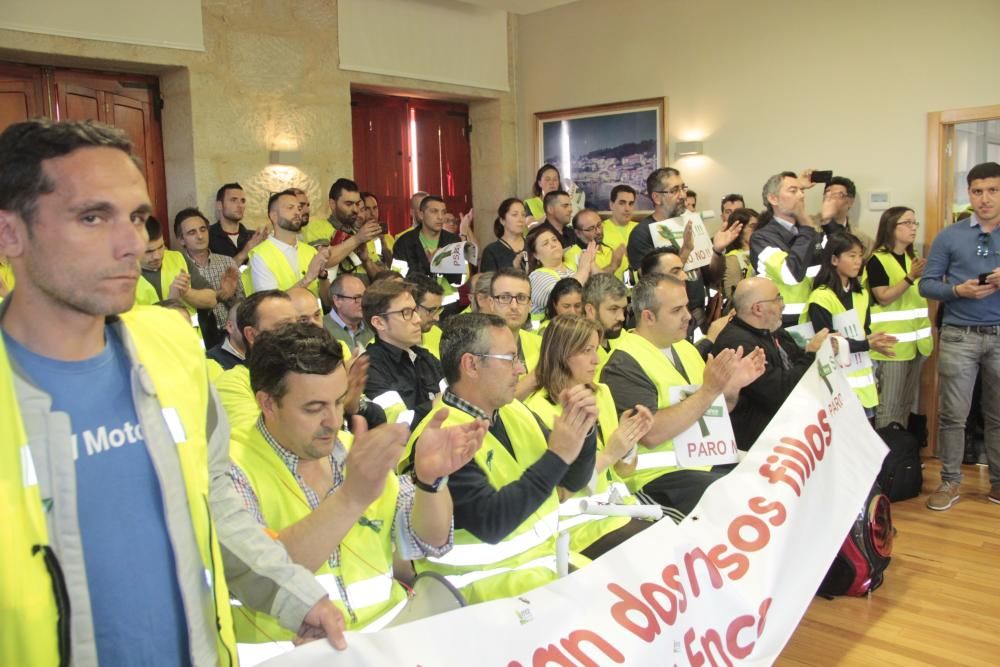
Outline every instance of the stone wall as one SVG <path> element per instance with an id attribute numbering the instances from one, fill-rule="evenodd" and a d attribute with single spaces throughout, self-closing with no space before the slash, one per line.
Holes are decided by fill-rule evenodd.
<path id="1" fill-rule="evenodd" d="M 313 203 L 314 214 L 326 212 L 327 191 L 334 178 L 353 174 L 350 86 L 467 102 L 470 107 L 473 193 L 480 233 L 488 235 L 497 202 L 515 191 L 517 168 L 513 94 L 474 88 L 339 70 L 336 3 L 328 0 L 297 0 L 293 3 L 264 0 L 202 0 L 205 52 L 196 52 L 0 30 L 0 60 L 159 75 L 164 99 L 163 130 L 169 212 L 197 203 L 206 212 L 213 210 L 215 189 L 223 182 L 238 180 L 246 187 L 249 199 L 246 220 L 252 227 L 264 219 L 267 192 L 293 185 L 307 190 Z M 301 162 L 295 169 L 268 167 L 270 149 L 300 150 Z"/>

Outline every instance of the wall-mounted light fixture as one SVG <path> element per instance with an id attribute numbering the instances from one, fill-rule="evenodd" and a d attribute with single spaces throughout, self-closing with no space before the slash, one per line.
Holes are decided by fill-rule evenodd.
<path id="1" fill-rule="evenodd" d="M 703 154 L 703 142 L 699 141 L 692 141 L 688 142 L 678 142 L 676 145 L 676 150 L 675 154 L 677 158 L 701 155 Z"/>
<path id="2" fill-rule="evenodd" d="M 301 161 L 301 151 L 297 150 L 271 150 L 269 153 L 269 165 L 292 166 L 297 166 Z"/>

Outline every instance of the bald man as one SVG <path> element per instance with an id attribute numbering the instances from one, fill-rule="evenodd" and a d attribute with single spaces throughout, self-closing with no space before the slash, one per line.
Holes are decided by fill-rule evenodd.
<path id="1" fill-rule="evenodd" d="M 738 448 L 748 451 L 812 363 L 816 353 L 829 333 L 825 328 L 812 337 L 804 351 L 798 347 L 792 337 L 781 328 L 783 301 L 777 286 L 766 277 L 751 277 L 738 283 L 733 298 L 735 317 L 718 336 L 711 351 L 716 354 L 725 349 L 736 349 L 741 346 L 745 352 L 758 347 L 764 350 L 766 358 L 766 369 L 761 376 L 741 390 L 736 407 L 730 413 Z"/>

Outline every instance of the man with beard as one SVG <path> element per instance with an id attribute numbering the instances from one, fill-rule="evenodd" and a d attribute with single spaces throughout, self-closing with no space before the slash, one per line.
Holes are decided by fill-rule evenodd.
<path id="1" fill-rule="evenodd" d="M 619 268 L 623 274 L 626 265 L 623 260 L 626 249 L 625 244 L 612 248 L 604 243 L 604 227 L 599 213 L 595 209 L 587 207 L 580 210 L 572 217 L 572 225 L 575 235 L 575 244 L 564 251 L 564 262 L 572 268 L 578 268 L 580 259 L 590 242 L 595 242 L 597 250 L 595 257 L 595 271 L 619 275 Z"/>
<path id="2" fill-rule="evenodd" d="M 653 273 L 642 277 L 633 292 L 632 307 L 637 321 L 634 333 L 624 333 L 601 372 L 600 381 L 610 387 L 618 412 L 623 413 L 640 404 L 654 412 L 653 426 L 640 441 L 636 471 L 624 478 L 632 493 L 641 492 L 663 507 L 676 521 L 690 513 L 707 487 L 727 471 L 704 466 L 683 467 L 676 456 L 674 439 L 698 422 L 719 396 L 724 396 L 729 409 L 735 408 L 741 388 L 757 379 L 764 371 L 764 351 L 725 350 L 705 361 L 695 347 L 685 340 L 690 315 L 687 309 L 684 282 L 667 274 Z M 677 397 L 670 387 L 685 387 L 696 386 L 695 392 Z"/>
<path id="3" fill-rule="evenodd" d="M 275 289 L 286 290 L 294 286 L 303 286 L 324 300 L 324 306 L 328 308 L 329 290 L 327 267 L 330 254 L 330 248 L 316 249 L 305 243 L 298 242 L 297 234 L 302 227 L 298 199 L 292 191 L 286 190 L 270 196 L 268 203 L 268 216 L 274 228 L 274 235 L 251 251 L 249 270 L 243 274 L 244 281 L 250 275 L 249 285 L 244 283 L 246 293 L 250 294 L 258 291 Z"/>
<path id="4" fill-rule="evenodd" d="M 340 177 L 332 185 L 329 192 L 329 206 L 332 213 L 328 219 L 313 219 L 308 228 L 304 228 L 301 234 L 302 241 L 317 248 L 329 247 L 328 267 L 339 267 L 339 273 L 359 273 L 371 278 L 382 268 L 372 261 L 366 247 L 367 243 L 381 234 L 381 229 L 377 223 L 371 222 L 362 213 L 364 205 L 359 188 L 354 181 Z"/>
<path id="5" fill-rule="evenodd" d="M 584 287 L 583 295 L 584 313 L 585 317 L 598 323 L 603 331 L 601 344 L 597 352 L 599 361 L 595 375 L 599 375 L 624 328 L 627 304 L 627 291 L 625 285 L 611 273 L 597 273 L 590 277 Z"/>
<path id="6" fill-rule="evenodd" d="M 647 192 L 654 204 L 654 210 L 652 214 L 640 222 L 630 235 L 627 248 L 629 266 L 634 272 L 640 268 L 643 258 L 655 248 L 650 229 L 651 224 L 680 216 L 685 212 L 685 196 L 687 189 L 678 170 L 671 168 L 660 168 L 651 173 L 647 179 Z M 705 329 L 707 286 L 721 279 L 725 269 L 724 255 L 729 244 L 738 237 L 742 225 L 731 228 L 726 225 L 713 237 L 713 255 L 710 265 L 687 272 L 688 308 L 693 320 L 692 329 L 698 327 Z M 692 228 L 689 223 L 684 232 L 683 241 L 678 248 L 683 264 L 687 263 L 688 257 L 694 248 L 694 237 Z M 676 240 L 670 243 L 676 247 Z"/>
<path id="7" fill-rule="evenodd" d="M 249 252 L 267 238 L 268 232 L 267 226 L 263 225 L 255 230 L 249 230 L 242 223 L 246 206 L 246 195 L 241 185 L 236 182 L 224 184 L 217 192 L 215 208 L 218 221 L 209 227 L 209 248 L 211 252 L 231 257 L 238 266 L 247 262 Z"/>

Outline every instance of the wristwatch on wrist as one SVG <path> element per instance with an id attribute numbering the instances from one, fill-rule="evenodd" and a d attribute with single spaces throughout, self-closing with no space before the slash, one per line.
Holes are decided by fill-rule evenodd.
<path id="1" fill-rule="evenodd" d="M 417 489 L 430 493 L 437 493 L 442 487 L 446 486 L 449 478 L 447 475 L 438 478 L 431 484 L 423 483 L 414 472 L 412 475 L 413 482 Z"/>
<path id="2" fill-rule="evenodd" d="M 324 269 L 319 272 L 318 271 L 317 278 L 320 280 L 327 280 L 328 278 L 328 270 Z"/>

